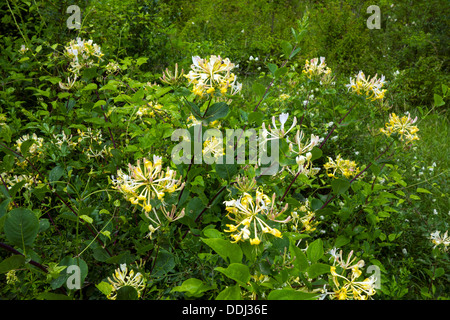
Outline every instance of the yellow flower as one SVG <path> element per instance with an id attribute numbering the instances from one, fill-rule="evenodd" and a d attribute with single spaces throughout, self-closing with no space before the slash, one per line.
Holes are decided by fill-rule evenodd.
<path id="1" fill-rule="evenodd" d="M 142 292 L 145 288 L 145 281 L 144 277 L 141 273 L 137 272 L 136 274 L 134 270 L 128 271 L 126 264 L 121 264 L 120 268 L 116 269 L 112 277 L 112 280 L 109 276 L 108 279 L 109 283 L 112 285 L 112 291 L 107 297 L 111 300 L 115 300 L 117 296 L 117 291 L 121 288 L 126 286 L 130 286 L 136 289 L 139 298 L 141 296 Z"/>
<path id="2" fill-rule="evenodd" d="M 356 257 L 352 258 L 353 251 L 350 252 L 345 262 L 342 258 L 342 249 L 339 254 L 336 254 L 337 249 L 332 249 L 332 256 L 334 257 L 333 266 L 330 266 L 330 273 L 335 287 L 331 297 L 341 300 L 365 300 L 376 293 L 375 288 L 375 283 L 376 279 L 374 275 L 361 281 L 357 281 L 362 274 L 360 268 L 364 266 L 364 262 L 362 259 L 355 264 L 352 263 L 356 260 Z M 346 270 L 351 270 L 351 274 L 350 279 L 345 275 Z M 338 272 L 337 266 L 343 271 Z"/>
<path id="3" fill-rule="evenodd" d="M 320 57 L 320 64 L 319 62 L 319 58 L 314 58 L 310 60 L 306 60 L 304 68 L 302 71 L 302 73 L 306 74 L 309 79 L 313 79 L 318 80 L 323 84 L 328 84 L 332 82 L 333 78 L 331 69 L 326 65 L 324 57 Z"/>
<path id="4" fill-rule="evenodd" d="M 172 193 L 182 188 L 185 184 L 181 184 L 181 179 L 176 180 L 176 172 L 168 167 L 165 173 L 162 169 L 162 161 L 161 157 L 153 156 L 153 162 L 144 158 L 142 162 L 138 160 L 136 166 L 129 164 L 128 167 L 128 174 L 125 174 L 120 168 L 117 172 L 117 179 L 113 179 L 113 187 L 118 190 L 133 204 L 141 206 L 146 212 L 150 211 L 152 207 L 150 201 L 156 197 L 159 200 L 163 200 L 165 193 Z"/>
<path id="5" fill-rule="evenodd" d="M 287 209 L 287 205 L 281 210 L 279 211 L 274 208 L 274 202 L 269 197 L 259 190 L 255 190 L 257 195 L 253 196 L 245 192 L 240 199 L 236 200 L 225 201 L 226 211 L 228 212 L 227 217 L 236 223 L 232 224 L 226 224 L 227 228 L 223 231 L 233 233 L 230 235 L 234 242 L 249 240 L 250 244 L 257 245 L 261 243 L 261 238 L 257 235 L 268 233 L 281 238 L 282 234 L 278 229 L 270 227 L 264 220 L 268 219 L 276 222 L 285 223 L 289 221 L 290 217 L 282 221 L 275 220 Z"/>
<path id="6" fill-rule="evenodd" d="M 440 231 L 435 231 L 435 232 L 430 234 L 430 238 L 434 246 L 433 248 L 440 246 L 444 252 L 447 252 L 448 251 L 448 247 L 450 244 L 450 238 L 448 235 L 448 231 L 445 232 L 443 236 L 440 235 Z"/>
<path id="7" fill-rule="evenodd" d="M 326 170 L 327 175 L 330 177 L 336 178 L 335 174 L 338 172 L 344 176 L 346 178 L 350 178 L 354 177 L 360 173 L 360 169 L 357 166 L 356 162 L 348 160 L 342 159 L 340 155 L 338 155 L 336 159 L 337 160 L 334 160 L 330 157 L 328 157 L 328 162 L 323 165 Z M 330 169 L 333 169 L 332 173 L 328 173 Z"/>
<path id="8" fill-rule="evenodd" d="M 217 88 L 224 95 L 230 88 L 232 94 L 238 93 L 242 87 L 240 83 L 236 82 L 236 78 L 235 74 L 231 72 L 236 66 L 227 58 L 223 59 L 219 56 L 212 55 L 207 59 L 202 59 L 198 56 L 192 57 L 193 64 L 191 66 L 191 70 L 185 77 L 189 79 L 189 83 L 193 85 L 193 93 L 201 97 L 205 94 L 213 94 Z"/>
<path id="9" fill-rule="evenodd" d="M 381 88 L 385 85 L 385 77 L 382 75 L 380 79 L 377 79 L 377 75 L 371 78 L 370 77 L 366 79 L 366 77 L 362 71 L 360 71 L 354 80 L 351 76 L 350 79 L 350 84 L 347 84 L 346 87 L 353 92 L 359 95 L 366 94 L 367 98 L 373 101 L 383 99 L 386 91 L 386 90 Z"/>
<path id="10" fill-rule="evenodd" d="M 384 133 L 385 135 L 389 136 L 394 133 L 398 134 L 400 136 L 400 140 L 406 142 L 406 144 L 412 143 L 414 141 L 420 139 L 416 133 L 420 130 L 415 126 L 412 125 L 417 121 L 417 117 L 414 119 L 411 118 L 409 114 L 400 118 L 394 113 L 389 114 L 389 122 L 385 124 L 386 129 L 380 127 L 380 132 Z"/>

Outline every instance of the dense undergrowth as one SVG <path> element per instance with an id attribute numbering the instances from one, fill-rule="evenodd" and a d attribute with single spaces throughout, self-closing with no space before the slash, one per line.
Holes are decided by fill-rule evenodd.
<path id="1" fill-rule="evenodd" d="M 370 29 L 366 26 L 368 1 L 226 1 L 96 1 L 81 3 L 81 29 L 67 28 L 69 1 L 8 1 L 1 5 L 0 172 L 0 297 L 4 299 L 232 299 L 447 299 L 449 295 L 448 116 L 446 105 L 448 98 L 448 3 L 444 1 L 380 1 L 381 29 Z"/>

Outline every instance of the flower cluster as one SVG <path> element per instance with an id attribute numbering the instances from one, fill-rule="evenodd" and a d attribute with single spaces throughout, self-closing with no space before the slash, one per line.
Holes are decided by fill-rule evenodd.
<path id="1" fill-rule="evenodd" d="M 281 232 L 278 229 L 270 227 L 264 220 L 265 219 L 281 223 L 287 223 L 291 218 L 289 217 L 282 221 L 276 220 L 287 208 L 287 204 L 279 213 L 275 207 L 274 209 L 275 195 L 274 193 L 272 200 L 260 190 L 256 190 L 256 195 L 254 197 L 248 193 L 244 193 L 238 200 L 225 201 L 227 216 L 230 220 L 234 221 L 234 224 L 225 224 L 229 228 L 223 231 L 232 233 L 231 237 L 235 242 L 249 240 L 251 245 L 256 245 L 260 244 L 262 238 L 261 234 L 271 234 L 276 237 L 282 238 Z"/>
<path id="2" fill-rule="evenodd" d="M 291 214 L 292 218 L 291 222 L 293 231 L 303 231 L 309 233 L 315 231 L 318 223 L 315 219 L 315 215 L 314 211 L 312 211 L 310 207 L 309 200 L 306 200 L 305 204 L 299 208 L 293 210 Z"/>
<path id="3" fill-rule="evenodd" d="M 128 271 L 126 264 L 121 264 L 120 268 L 116 269 L 112 277 L 112 279 L 108 276 L 108 280 L 112 287 L 112 292 L 106 297 L 109 299 L 114 301 L 117 297 L 117 291 L 121 288 L 126 286 L 130 286 L 136 289 L 139 298 L 146 286 L 144 276 L 139 272 L 135 273 L 132 269 Z"/>
<path id="4" fill-rule="evenodd" d="M 78 75 L 83 67 L 90 67 L 95 63 L 92 57 L 96 57 L 100 59 L 104 55 L 101 51 L 100 47 L 91 40 L 87 41 L 80 38 L 75 39 L 77 40 L 71 40 L 65 48 L 65 55 L 70 59 L 71 59 L 69 71 Z"/>
<path id="5" fill-rule="evenodd" d="M 163 224 L 159 217 L 157 212 L 153 206 L 151 212 L 144 210 L 145 217 L 151 221 L 148 227 L 149 231 L 146 237 L 151 239 L 154 232 L 160 228 Z M 170 223 L 182 218 L 185 216 L 185 210 L 184 208 L 178 213 L 176 206 L 172 205 L 171 211 L 168 212 L 164 204 L 159 207 L 165 218 L 167 222 Z"/>
<path id="6" fill-rule="evenodd" d="M 193 85 L 193 93 L 201 97 L 202 97 L 206 94 L 212 94 L 218 89 L 223 95 L 230 89 L 230 93 L 233 95 L 238 93 L 242 89 L 242 84 L 236 81 L 236 75 L 231 72 L 235 67 L 235 64 L 231 63 L 228 58 L 223 59 L 219 56 L 211 55 L 209 59 L 203 59 L 198 56 L 192 57 L 193 64 L 191 66 L 191 70 L 185 77 L 189 79 L 189 83 Z"/>
<path id="7" fill-rule="evenodd" d="M 450 244 L 450 238 L 448 235 L 448 231 L 445 232 L 443 236 L 440 235 L 440 231 L 435 231 L 435 232 L 430 234 L 430 239 L 434 245 L 433 249 L 434 248 L 443 245 L 443 251 L 446 252 L 448 251 L 448 247 Z"/>
<path id="8" fill-rule="evenodd" d="M 211 137 L 204 141 L 203 146 L 203 155 L 211 155 L 211 154 L 217 159 L 222 156 L 223 156 L 225 152 L 223 146 L 223 141 L 220 139 L 218 139 L 214 136 Z"/>
<path id="9" fill-rule="evenodd" d="M 182 69 L 180 74 L 178 74 L 178 65 L 176 62 L 174 73 L 172 73 L 167 67 L 163 73 L 163 76 L 159 78 L 162 82 L 171 85 L 175 85 L 180 82 L 182 81 L 184 74 L 184 69 Z"/>
<path id="10" fill-rule="evenodd" d="M 30 188 L 34 185 L 32 184 L 38 184 L 42 182 L 36 177 L 28 175 L 10 175 L 6 172 L 2 172 L 0 175 L 2 182 L 5 182 L 8 186 L 10 188 L 19 183 L 24 183 L 22 188 L 28 189 L 32 189 Z"/>
<path id="11" fill-rule="evenodd" d="M 155 116 L 155 112 L 161 112 L 161 111 L 163 107 L 161 104 L 157 103 L 150 102 L 145 106 L 141 106 L 139 107 L 137 112 L 136 113 L 137 116 L 142 119 L 143 116 L 148 116 L 152 117 Z"/>
<path id="12" fill-rule="evenodd" d="M 306 74 L 309 79 L 314 79 L 319 80 L 321 84 L 328 84 L 332 83 L 334 77 L 332 75 L 332 70 L 326 65 L 325 61 L 325 57 L 320 57 L 320 64 L 319 62 L 319 58 L 314 58 L 310 60 L 306 60 L 304 68 L 302 71 L 302 73 Z"/>
<path id="13" fill-rule="evenodd" d="M 289 113 L 281 113 L 279 116 L 280 127 L 278 128 L 276 124 L 276 118 L 274 115 L 272 118 L 272 122 L 273 128 L 269 125 L 267 130 L 265 124 L 266 123 L 262 123 L 262 143 L 266 143 L 269 140 L 283 139 L 295 126 L 297 122 L 297 118 L 294 116 L 293 122 L 291 126 L 288 130 L 285 130 L 284 126 L 287 121 L 289 117 Z"/>
<path id="14" fill-rule="evenodd" d="M 62 148 L 63 145 L 66 145 L 71 148 L 75 148 L 76 147 L 78 143 L 73 141 L 72 140 L 72 135 L 68 136 L 66 135 L 64 131 L 63 130 L 61 134 L 53 134 L 53 138 L 56 140 L 55 144 L 60 148 Z"/>
<path id="15" fill-rule="evenodd" d="M 360 169 L 357 166 L 356 162 L 344 159 L 343 160 L 339 154 L 336 159 L 337 160 L 334 160 L 330 157 L 328 157 L 328 161 L 324 166 L 327 172 L 327 175 L 330 177 L 336 178 L 335 174 L 338 172 L 344 176 L 346 178 L 350 178 L 354 177 L 360 173 Z M 329 170 L 332 170 L 332 173 L 329 173 Z"/>
<path id="16" fill-rule="evenodd" d="M 105 68 L 107 73 L 110 74 L 114 74 L 119 71 L 121 70 L 120 66 L 116 61 L 112 61 L 108 63 Z"/>
<path id="17" fill-rule="evenodd" d="M 75 84 L 77 79 L 77 75 L 75 73 L 73 80 L 69 77 L 67 79 L 67 84 L 63 83 L 64 82 L 59 82 L 59 87 L 64 90 L 70 90 Z"/>
<path id="18" fill-rule="evenodd" d="M 384 133 L 385 135 L 389 136 L 394 133 L 398 134 L 400 136 L 400 140 L 406 142 L 406 144 L 412 143 L 414 141 L 420 139 L 416 133 L 420 130 L 416 126 L 412 125 L 417 121 L 417 117 L 412 119 L 409 113 L 401 118 L 399 118 L 395 113 L 389 114 L 389 122 L 385 124 L 386 129 L 380 127 L 380 132 Z"/>
<path id="19" fill-rule="evenodd" d="M 150 212 L 152 209 L 151 200 L 155 198 L 162 201 L 166 193 L 172 193 L 178 190 L 184 186 L 184 184 L 180 185 L 182 179 L 176 180 L 176 172 L 168 167 L 165 173 L 162 169 L 162 158 L 154 155 L 153 158 L 153 162 L 145 158 L 143 160 L 143 165 L 141 165 L 141 161 L 139 159 L 136 166 L 129 164 L 128 167 L 128 174 L 124 173 L 120 168 L 117 172 L 117 179 L 113 179 L 114 188 L 118 189 L 126 198 L 132 204 L 141 206 L 145 212 Z"/>
<path id="20" fill-rule="evenodd" d="M 331 254 L 334 259 L 333 262 L 333 266 L 330 267 L 331 271 L 332 280 L 335 287 L 335 291 L 325 293 L 324 296 L 330 295 L 332 299 L 345 300 L 366 300 L 376 293 L 375 288 L 376 277 L 373 275 L 368 278 L 366 278 L 362 281 L 357 281 L 362 274 L 361 268 L 363 268 L 365 264 L 363 260 L 359 260 L 357 263 L 353 264 L 356 258 L 351 259 L 353 251 L 350 252 L 345 263 L 342 257 L 342 249 L 338 254 L 336 249 L 331 250 Z M 351 270 L 350 276 L 346 275 L 346 270 Z"/>
<path id="21" fill-rule="evenodd" d="M 43 154 L 43 147 L 44 139 L 37 136 L 35 132 L 31 136 L 28 134 L 23 136 L 17 140 L 16 141 L 16 148 L 18 152 L 21 152 L 21 147 L 24 142 L 31 140 L 33 140 L 33 142 L 29 148 L 28 151 L 31 155 L 35 155 L 39 156 L 39 155 Z"/>
<path id="22" fill-rule="evenodd" d="M 359 95 L 365 94 L 367 97 L 367 99 L 371 99 L 372 101 L 379 100 L 383 99 L 386 91 L 386 89 L 381 89 L 385 83 L 385 77 L 382 75 L 380 79 L 377 79 L 377 75 L 371 78 L 369 76 L 366 80 L 366 77 L 362 71 L 357 74 L 356 79 L 350 78 L 350 83 L 346 85 L 346 87 Z"/>

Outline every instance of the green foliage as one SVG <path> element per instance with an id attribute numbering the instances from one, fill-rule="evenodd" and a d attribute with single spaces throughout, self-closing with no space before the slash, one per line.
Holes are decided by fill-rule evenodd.
<path id="1" fill-rule="evenodd" d="M 117 299 L 306 300 L 324 298 L 351 298 L 352 290 L 342 295 L 343 278 L 365 281 L 376 266 L 377 287 L 371 299 L 448 299 L 448 240 L 442 241 L 448 229 L 448 78 L 446 16 L 434 13 L 448 8 L 447 1 L 419 1 L 412 6 L 409 1 L 381 2 L 382 28 L 369 30 L 366 25 L 368 1 L 226 1 L 123 1 L 83 1 L 81 30 L 69 30 L 66 25 L 68 1 L 51 2 L 8 1 L 1 5 L 0 110 L 0 297 L 4 299 Z M 279 171 L 266 176 L 264 164 L 228 162 L 225 154 L 219 154 L 214 162 L 175 162 L 171 152 L 179 141 L 170 139 L 175 129 L 185 129 L 192 136 L 187 148 L 195 154 L 194 124 L 205 129 L 265 129 L 279 137 Z M 213 91 L 202 96 L 195 93 L 186 77 L 196 54 L 202 58 L 218 55 L 231 60 L 236 66 L 233 71 L 243 89 L 237 93 Z M 385 75 L 387 91 L 383 100 L 370 101 L 345 86 L 361 69 L 366 76 Z M 402 117 L 407 111 L 417 122 L 419 140 L 405 145 L 402 132 L 386 135 L 381 132 L 393 112 Z M 101 46 L 101 58 L 90 52 L 88 65 L 81 65 L 78 75 L 69 69 L 74 61 L 67 55 L 67 45 L 78 37 Z M 304 63 L 321 56 L 331 70 L 331 78 L 309 77 Z M 346 171 L 325 169 L 337 156 L 356 162 Z M 143 194 L 133 194 L 123 185 L 132 180 L 129 188 L 151 185 Z M 261 210 L 256 214 L 242 216 L 242 207 Z M 162 172 L 162 177 L 148 176 L 148 169 Z M 294 135 L 301 132 L 304 153 Z M 276 151 L 273 143 L 267 144 L 268 154 Z M 308 149 L 305 142 L 319 139 Z M 247 160 L 252 149 L 244 149 Z M 199 147 L 205 148 L 203 136 Z"/>

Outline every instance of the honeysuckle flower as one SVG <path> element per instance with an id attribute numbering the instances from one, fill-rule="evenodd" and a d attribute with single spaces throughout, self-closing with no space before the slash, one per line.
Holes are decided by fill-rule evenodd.
<path id="1" fill-rule="evenodd" d="M 66 135 L 64 131 L 63 130 L 61 134 L 53 134 L 53 137 L 56 141 L 55 145 L 56 144 L 60 149 L 65 142 L 70 148 L 74 148 L 77 144 L 77 142 L 72 141 L 72 135 L 68 136 Z"/>
<path id="2" fill-rule="evenodd" d="M 352 258 L 353 251 L 350 252 L 345 262 L 342 258 L 342 249 L 337 255 L 337 249 L 333 248 L 330 252 L 333 259 L 333 266 L 330 267 L 332 282 L 334 286 L 334 291 L 325 293 L 325 295 L 329 295 L 332 299 L 345 300 L 365 300 L 372 296 L 376 293 L 375 288 L 376 279 L 375 275 L 370 276 L 362 281 L 358 281 L 362 274 L 361 268 L 364 268 L 364 261 L 360 260 L 355 264 L 356 257 Z M 346 275 L 347 270 L 351 271 L 350 276 Z"/>
<path id="3" fill-rule="evenodd" d="M 250 179 L 249 177 L 245 176 L 238 175 L 236 178 L 236 182 L 237 186 L 236 187 L 240 192 L 244 193 L 248 193 L 250 192 L 256 187 L 257 183 L 255 178 L 254 177 Z"/>
<path id="4" fill-rule="evenodd" d="M 291 213 L 292 218 L 290 223 L 293 231 L 296 231 L 308 233 L 315 231 L 317 226 L 319 223 L 315 218 L 315 213 L 310 208 L 308 199 L 305 204 L 299 208 L 294 209 Z"/>
<path id="5" fill-rule="evenodd" d="M 179 83 L 183 79 L 184 73 L 184 69 L 182 69 L 180 75 L 178 72 L 178 65 L 176 62 L 175 67 L 175 69 L 173 73 L 167 68 L 166 68 L 164 73 L 163 71 L 163 76 L 159 79 L 163 82 L 170 85 L 175 85 Z"/>
<path id="6" fill-rule="evenodd" d="M 17 140 L 16 141 L 16 150 L 21 153 L 21 147 L 24 142 L 29 140 L 33 140 L 33 144 L 29 147 L 28 152 L 33 155 L 39 155 L 43 154 L 43 147 L 44 139 L 37 136 L 34 132 L 31 136 L 28 134 L 23 136 Z"/>
<path id="7" fill-rule="evenodd" d="M 24 45 L 21 45 L 21 47 L 19 51 L 22 55 L 23 54 L 30 49 Z"/>
<path id="8" fill-rule="evenodd" d="M 67 79 L 67 85 L 62 82 L 59 82 L 59 87 L 64 90 L 70 90 L 74 85 L 77 79 L 77 76 L 76 73 L 72 81 L 69 76 Z"/>
<path id="9" fill-rule="evenodd" d="M 117 291 L 121 288 L 126 286 L 130 286 L 136 289 L 139 298 L 144 290 L 146 285 L 144 276 L 139 272 L 135 273 L 133 269 L 128 270 L 126 264 L 121 264 L 119 268 L 115 270 L 115 271 L 112 277 L 108 277 L 108 280 L 112 287 L 112 292 L 106 297 L 109 299 L 114 301 L 117 297 Z"/>
<path id="10" fill-rule="evenodd" d="M 218 90 L 221 94 L 225 94 L 231 88 L 235 94 L 241 87 L 240 83 L 236 83 L 236 75 L 231 72 L 236 66 L 227 58 L 223 59 L 219 56 L 212 55 L 207 59 L 203 59 L 198 56 L 192 57 L 192 62 L 191 69 L 185 77 L 189 79 L 189 83 L 193 85 L 193 93 L 202 97 L 206 94 L 212 94 Z"/>
<path id="11" fill-rule="evenodd" d="M 121 70 L 120 66 L 116 61 L 112 61 L 108 63 L 105 68 L 107 73 L 109 74 L 113 74 Z"/>
<path id="12" fill-rule="evenodd" d="M 227 229 L 223 231 L 231 233 L 232 242 L 244 241 L 249 240 L 250 244 L 255 245 L 261 244 L 262 235 L 267 234 L 271 234 L 276 237 L 282 238 L 281 232 L 277 229 L 271 227 L 263 220 L 267 219 L 281 223 L 287 223 L 291 218 L 289 217 L 283 221 L 275 220 L 287 209 L 287 205 L 279 211 L 274 207 L 275 197 L 271 199 L 261 191 L 257 189 L 254 197 L 248 193 L 244 193 L 238 200 L 233 199 L 228 201 L 224 201 L 226 208 L 228 218 L 234 222 L 234 224 L 227 224 Z"/>
<path id="13" fill-rule="evenodd" d="M 31 189 L 32 186 L 41 183 L 41 182 L 38 178 L 38 176 L 34 177 L 34 176 L 22 174 L 23 175 L 10 175 L 6 172 L 2 172 L 0 175 L 5 183 L 9 186 L 7 187 L 12 187 L 17 184 L 20 183 L 24 183 L 22 187 L 26 189 Z"/>
<path id="14" fill-rule="evenodd" d="M 325 61 L 325 57 L 320 57 L 320 64 L 319 62 L 319 58 L 314 58 L 310 60 L 306 60 L 304 68 L 302 71 L 302 73 L 306 74 L 309 79 L 314 79 L 319 80 L 321 84 L 328 84 L 332 82 L 333 78 L 331 69 L 326 65 Z"/>
<path id="15" fill-rule="evenodd" d="M 101 57 L 104 55 L 101 51 L 100 47 L 91 40 L 86 41 L 78 37 L 74 40 L 71 40 L 65 48 L 64 54 L 71 60 L 69 71 L 78 74 L 83 67 L 91 67 L 94 63 L 93 56 L 101 60 Z"/>
<path id="16" fill-rule="evenodd" d="M 289 144 L 289 150 L 298 154 L 298 155 L 302 155 L 308 152 L 312 151 L 312 150 L 315 146 L 319 144 L 319 140 L 320 140 L 319 136 L 315 136 L 314 134 L 311 134 L 310 140 L 305 143 L 303 143 L 304 134 L 302 130 L 297 130 L 297 132 L 294 138 L 294 142 L 297 148 L 294 148 L 294 144 L 292 143 Z"/>
<path id="17" fill-rule="evenodd" d="M 380 132 L 384 133 L 385 135 L 389 136 L 393 134 L 399 134 L 400 140 L 406 142 L 406 144 L 412 143 L 412 142 L 420 139 L 416 133 L 420 130 L 417 127 L 413 125 L 417 120 L 416 116 L 413 120 L 409 113 L 401 118 L 400 118 L 394 113 L 389 114 L 389 122 L 385 124 L 385 128 L 380 128 Z"/>
<path id="18" fill-rule="evenodd" d="M 162 169 L 162 158 L 155 155 L 153 157 L 153 162 L 144 158 L 142 166 L 139 159 L 136 166 L 129 164 L 128 167 L 128 174 L 125 174 L 120 168 L 117 172 L 117 179 L 113 179 L 114 188 L 120 191 L 125 196 L 127 200 L 133 204 L 138 205 L 146 212 L 150 212 L 152 208 L 151 200 L 156 198 L 164 203 L 163 201 L 166 193 L 172 193 L 184 187 L 184 183 L 181 185 L 181 178 L 176 181 L 176 172 L 168 167 L 165 173 Z"/>
<path id="19" fill-rule="evenodd" d="M 365 94 L 367 98 L 373 101 L 383 99 L 386 91 L 386 90 L 381 88 L 385 85 L 385 78 L 382 74 L 381 78 L 377 79 L 377 75 L 371 78 L 366 78 L 365 74 L 361 70 L 357 75 L 355 79 L 350 76 L 350 83 L 345 86 L 353 92 L 359 95 Z"/>
<path id="20" fill-rule="evenodd" d="M 334 160 L 330 157 L 328 157 L 328 162 L 323 166 L 326 170 L 327 175 L 330 177 L 336 178 L 335 174 L 338 172 L 344 176 L 344 177 L 349 178 L 353 177 L 360 173 L 360 169 L 357 166 L 356 162 L 344 159 L 343 160 L 339 154 L 336 159 L 337 160 Z M 332 173 L 329 173 L 329 170 L 332 170 Z"/>
<path id="21" fill-rule="evenodd" d="M 443 245 L 443 251 L 446 252 L 448 251 L 448 247 L 450 244 L 450 238 L 448 235 L 448 231 L 445 232 L 443 236 L 440 235 L 440 231 L 436 231 L 430 234 L 430 238 L 434 246 L 433 248 Z"/>
<path id="22" fill-rule="evenodd" d="M 220 139 L 218 139 L 214 136 L 213 136 L 209 138 L 203 143 L 203 149 L 202 151 L 204 155 L 206 155 L 213 154 L 213 155 L 216 159 L 224 155 L 224 151 L 225 149 L 223 146 L 223 141 Z"/>
<path id="23" fill-rule="evenodd" d="M 279 116 L 280 127 L 278 130 L 276 123 L 276 118 L 274 115 L 272 118 L 272 122 L 273 128 L 269 125 L 267 130 L 264 122 L 262 125 L 263 133 L 263 134 L 266 138 L 265 140 L 281 139 L 285 137 L 295 126 L 297 122 L 297 118 L 294 116 L 293 122 L 290 128 L 286 131 L 285 132 L 284 126 L 288 119 L 289 115 L 289 113 L 281 113 Z M 267 138 L 267 136 L 271 136 L 271 138 Z"/>

